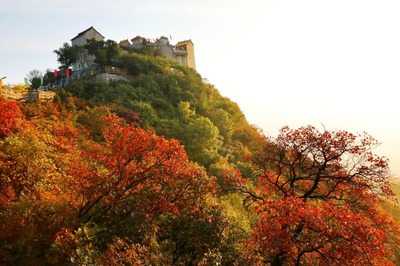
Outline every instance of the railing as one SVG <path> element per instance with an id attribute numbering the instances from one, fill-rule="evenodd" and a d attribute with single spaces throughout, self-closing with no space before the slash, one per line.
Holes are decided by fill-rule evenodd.
<path id="1" fill-rule="evenodd" d="M 189 53 L 185 50 L 182 50 L 174 49 L 173 52 L 175 55 L 186 55 Z"/>
<path id="2" fill-rule="evenodd" d="M 42 85 L 38 88 L 35 90 L 40 91 L 47 91 L 51 89 L 58 89 L 63 88 L 68 85 L 71 81 L 75 80 L 81 77 L 84 77 L 88 75 L 87 71 L 83 70 L 79 71 L 73 71 L 72 75 L 60 79 L 52 83 L 50 83 L 46 85 Z"/>
<path id="3" fill-rule="evenodd" d="M 126 76 L 126 74 L 123 70 L 118 67 L 110 66 L 106 66 L 104 67 L 100 67 L 92 70 L 88 70 L 74 71 L 73 72 L 71 76 L 63 78 L 53 83 L 48 83 L 50 84 L 40 86 L 37 90 L 41 91 L 42 90 L 47 91 L 45 90 L 63 88 L 69 84 L 71 82 L 82 77 L 86 77 L 89 75 L 95 75 L 103 73 L 114 74 L 116 74 L 122 76 Z"/>
<path id="4" fill-rule="evenodd" d="M 100 73 L 104 73 L 113 74 L 121 75 L 121 76 L 125 75 L 125 72 L 121 69 L 117 67 L 111 66 L 106 66 L 102 68 L 100 68 Z"/>

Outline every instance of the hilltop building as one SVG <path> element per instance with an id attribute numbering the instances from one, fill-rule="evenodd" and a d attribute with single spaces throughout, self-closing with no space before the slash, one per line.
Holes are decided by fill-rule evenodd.
<path id="1" fill-rule="evenodd" d="M 181 41 L 174 45 L 170 44 L 169 39 L 163 36 L 160 38 L 155 40 L 151 40 L 140 36 L 136 36 L 135 38 L 131 39 L 131 42 L 127 39 L 120 42 L 119 45 L 122 47 L 130 48 L 139 49 L 145 46 L 151 46 L 156 48 L 160 51 L 162 55 L 170 59 L 177 60 L 180 64 L 196 69 L 195 59 L 194 52 L 194 43 L 190 40 Z M 100 33 L 92 26 L 79 34 L 71 40 L 73 46 L 82 46 L 86 44 L 89 39 L 94 39 L 97 41 L 101 41 L 106 38 Z M 93 62 L 95 59 L 91 57 L 86 54 L 83 54 L 80 61 L 85 62 Z"/>
<path id="2" fill-rule="evenodd" d="M 194 69 L 196 69 L 194 53 L 194 45 L 192 41 L 190 40 L 184 40 L 186 41 L 181 41 L 176 44 L 175 47 L 174 54 L 176 58 L 176 60 L 182 64 L 190 67 Z"/>
<path id="3" fill-rule="evenodd" d="M 156 48 L 160 51 L 162 55 L 170 59 L 177 60 L 180 64 L 196 69 L 195 59 L 194 52 L 194 43 L 190 40 L 181 41 L 174 45 L 170 44 L 169 39 L 163 36 L 160 39 L 152 40 L 139 36 L 134 37 L 130 43 L 127 39 L 120 42 L 119 44 L 121 47 L 134 48 L 139 49 L 145 46 L 151 46 Z M 100 33 L 92 26 L 79 34 L 71 40 L 73 46 L 82 46 L 86 44 L 89 39 L 94 39 L 97 41 L 101 41 L 106 38 Z M 86 54 L 82 56 L 82 61 L 86 61 L 93 62 L 95 58 L 92 58 Z"/>
<path id="4" fill-rule="evenodd" d="M 72 46 L 83 46 L 87 44 L 89 40 L 93 39 L 97 41 L 104 41 L 105 37 L 101 34 L 92 26 L 91 27 L 79 33 L 78 35 L 71 39 Z M 75 70 L 81 70 L 83 69 L 85 64 L 91 65 L 95 62 L 95 57 L 91 55 L 89 55 L 87 51 L 86 51 L 79 53 L 78 61 L 77 61 L 75 66 Z"/>
<path id="5" fill-rule="evenodd" d="M 136 36 L 135 38 L 131 39 L 131 42 L 124 40 L 119 43 L 120 47 L 134 48 L 139 49 L 145 46 L 151 46 L 156 48 L 160 51 L 162 55 L 170 59 L 177 60 L 180 64 L 196 69 L 195 59 L 194 52 L 194 46 L 193 41 L 189 40 L 178 42 L 175 46 L 170 43 L 168 38 L 163 36 L 160 38 L 155 40 L 151 40 L 140 36 Z"/>
<path id="6" fill-rule="evenodd" d="M 10 100 L 26 102 L 27 101 L 37 101 L 42 102 L 51 101 L 55 96 L 55 92 L 47 90 L 65 86 L 71 81 L 83 75 L 87 75 L 87 68 L 89 64 L 93 64 L 95 58 L 87 53 L 87 51 L 80 54 L 79 59 L 76 66 L 74 66 L 74 71 L 73 75 L 65 74 L 66 77 L 63 78 L 56 83 L 42 86 L 37 90 L 28 92 L 28 89 L 20 90 L 16 90 L 7 86 L 3 86 L 1 78 L 0 80 L 0 95 Z M 153 40 L 139 36 L 137 36 L 130 41 L 128 40 L 124 40 L 119 43 L 119 47 L 124 47 L 136 49 L 142 48 L 146 46 L 154 47 L 159 50 L 161 54 L 167 58 L 174 60 L 185 66 L 196 69 L 194 50 L 194 43 L 190 40 L 181 41 L 174 45 L 170 44 L 169 39 L 163 36 L 159 39 Z M 92 26 L 71 39 L 72 46 L 84 46 L 90 39 L 94 39 L 97 41 L 102 41 L 106 38 L 101 34 Z M 102 68 L 97 69 L 96 74 L 92 68 L 91 75 L 95 75 L 106 80 L 115 80 L 129 82 L 129 80 L 125 78 L 121 69 L 111 66 L 107 66 Z M 68 68 L 66 71 L 70 71 Z"/>
<path id="7" fill-rule="evenodd" d="M 72 46 L 82 46 L 86 44 L 88 39 L 94 39 L 97 41 L 101 41 L 105 39 L 106 38 L 102 35 L 96 30 L 95 30 L 92 25 L 92 27 L 91 27 L 80 33 L 75 37 L 72 39 L 71 40 Z"/>

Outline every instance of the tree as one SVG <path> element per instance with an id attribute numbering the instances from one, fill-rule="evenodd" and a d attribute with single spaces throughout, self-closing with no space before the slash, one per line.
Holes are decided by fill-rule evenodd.
<path id="1" fill-rule="evenodd" d="M 86 45 L 84 46 L 87 51 L 89 55 L 91 55 L 95 57 L 95 62 L 102 66 L 108 65 L 112 64 L 112 60 L 116 58 L 115 57 L 119 55 L 121 50 L 116 42 L 111 40 L 104 41 L 102 40 L 98 41 L 94 39 L 89 39 Z"/>
<path id="2" fill-rule="evenodd" d="M 64 191 L 76 205 L 76 218 L 82 231 L 89 232 L 94 231 L 99 237 L 94 238 L 89 234 L 73 245 L 84 249 L 88 247 L 85 242 L 95 247 L 105 245 L 110 241 L 113 236 L 128 237 L 136 243 L 143 244 L 147 238 L 151 236 L 157 226 L 155 219 L 161 215 L 169 213 L 173 214 L 189 212 L 202 206 L 207 195 L 213 195 L 216 191 L 215 179 L 207 177 L 203 169 L 189 162 L 182 146 L 175 140 L 166 140 L 149 131 L 125 125 L 123 120 L 110 116 L 107 120 L 108 126 L 104 128 L 104 141 L 101 146 L 94 143 L 74 158 L 64 184 Z M 84 260 L 76 254 L 74 250 L 69 255 Z M 80 236 L 73 234 L 68 237 L 73 240 Z"/>
<path id="3" fill-rule="evenodd" d="M 0 125 L 0 139 L 2 139 L 18 129 L 20 126 L 23 115 L 18 105 L 14 102 L 8 101 L 3 101 L 0 97 L 0 118 L 1 116 Z"/>
<path id="4" fill-rule="evenodd" d="M 191 159 L 203 165 L 208 166 L 214 162 L 218 157 L 218 149 L 222 146 L 222 141 L 220 138 L 218 129 L 208 118 L 204 117 L 200 117 L 195 119 L 186 126 L 183 133 L 183 143 L 185 144 L 185 148 L 189 155 Z"/>
<path id="5" fill-rule="evenodd" d="M 28 75 L 28 79 L 31 84 L 31 88 L 34 89 L 36 89 L 40 87 L 43 78 L 43 74 L 40 70 L 36 69 L 33 69 L 35 70 L 31 70 Z"/>
<path id="6" fill-rule="evenodd" d="M 152 126 L 157 124 L 158 118 L 157 114 L 153 108 L 149 103 L 145 102 L 132 101 L 132 107 L 133 111 L 139 114 L 141 120 L 141 124 L 143 128 L 149 128 Z"/>
<path id="7" fill-rule="evenodd" d="M 277 138 L 268 140 L 260 153 L 253 155 L 253 164 L 259 176 L 256 192 L 245 187 L 240 177 L 236 179 L 237 188 L 260 201 L 255 210 L 259 216 L 259 221 L 253 229 L 252 237 L 249 242 L 251 252 L 272 265 L 365 265 L 380 265 L 391 264 L 386 258 L 390 255 L 385 246 L 389 234 L 394 232 L 392 221 L 377 211 L 376 206 L 380 196 L 393 196 L 388 180 L 388 162 L 386 158 L 375 155 L 371 150 L 379 143 L 367 134 L 355 135 L 345 131 L 320 131 L 311 126 L 294 130 L 284 127 Z"/>
<path id="8" fill-rule="evenodd" d="M 210 118 L 214 125 L 218 127 L 220 133 L 225 139 L 230 140 L 232 136 L 235 125 L 230 117 L 229 113 L 222 109 L 217 109 L 211 113 Z"/>
<path id="9" fill-rule="evenodd" d="M 36 69 L 32 70 L 31 70 L 27 76 L 28 79 L 31 84 L 30 86 L 32 89 L 36 89 L 40 87 L 42 85 L 46 85 L 55 81 L 54 74 L 54 72 L 53 72 L 48 69 L 44 75 L 40 70 Z"/>
<path id="10" fill-rule="evenodd" d="M 46 73 L 44 75 L 43 80 L 43 84 L 45 85 L 51 83 L 53 83 L 55 81 L 54 72 L 49 69 L 47 69 Z"/>
<path id="11" fill-rule="evenodd" d="M 209 245 L 216 245 L 224 229 L 219 226 L 219 209 L 208 205 L 207 199 L 215 196 L 218 190 L 214 178 L 207 176 L 203 168 L 190 162 L 182 146 L 175 140 L 167 140 L 148 131 L 127 124 L 120 118 L 110 116 L 101 121 L 108 109 L 94 108 L 88 111 L 87 117 L 81 118 L 77 129 L 69 114 L 56 104 L 40 105 L 34 110 L 29 106 L 23 107 L 30 121 L 25 120 L 17 104 L 10 102 L 0 102 L 0 111 L 4 118 L 0 141 L 0 264 L 63 264 L 67 261 L 83 264 L 95 263 L 96 259 L 111 257 L 107 252 L 118 252 L 130 259 L 137 251 L 138 260 L 152 259 L 153 253 L 148 256 L 144 253 L 158 245 L 157 240 L 162 244 L 167 264 L 172 260 L 173 251 L 168 248 L 177 236 L 172 233 L 175 225 L 170 222 L 174 220 L 184 221 L 185 217 L 190 217 L 192 226 L 180 231 L 179 238 L 203 236 L 204 243 L 179 254 L 177 260 L 187 260 L 194 256 L 201 261 Z M 117 239 L 123 239 L 132 247 L 124 251 L 117 248 L 122 243 Z M 213 235 L 205 237 L 200 232 L 206 226 Z M 101 125 L 97 127 L 88 121 L 92 116 Z M 99 137 L 96 142 L 89 137 L 95 132 Z M 171 232 L 159 238 L 160 232 Z M 114 253 L 116 261 L 120 255 Z M 102 111 L 97 116 L 94 111 Z"/>
<path id="12" fill-rule="evenodd" d="M 80 124 L 84 126 L 86 130 L 88 130 L 89 133 L 93 140 L 100 142 L 100 141 L 104 140 L 103 133 L 104 128 L 107 126 L 107 122 L 105 121 L 106 117 L 110 116 L 112 114 L 111 113 L 108 107 L 103 106 L 101 107 L 96 107 L 92 109 L 88 107 L 84 111 L 80 111 L 77 120 Z"/>
<path id="13" fill-rule="evenodd" d="M 30 264 L 38 265 L 43 263 L 46 255 L 53 259 L 57 258 L 57 253 L 54 257 L 50 255 L 54 238 L 58 231 L 70 222 L 68 196 L 61 192 L 59 184 L 70 154 L 71 147 L 70 143 L 74 138 L 74 133 L 70 129 L 71 123 L 59 123 L 57 114 L 50 103 L 49 107 L 42 107 L 50 110 L 35 110 L 35 113 L 31 112 L 29 116 L 35 122 L 29 122 L 24 119 L 20 118 L 19 124 L 21 125 L 18 131 L 13 130 L 4 139 L 0 139 L 0 241 L 0 264 L 15 264 L 19 265 Z M 24 106 L 26 112 L 31 108 Z M 43 117 L 48 114 L 48 119 Z"/>
<path id="14" fill-rule="evenodd" d="M 56 53 L 58 62 L 61 64 L 60 68 L 62 69 L 66 69 L 70 67 L 75 63 L 78 61 L 80 53 L 82 52 L 82 47 L 76 46 L 71 46 L 67 43 L 64 43 L 62 48 L 61 46 L 58 50 L 54 50 L 53 52 Z"/>

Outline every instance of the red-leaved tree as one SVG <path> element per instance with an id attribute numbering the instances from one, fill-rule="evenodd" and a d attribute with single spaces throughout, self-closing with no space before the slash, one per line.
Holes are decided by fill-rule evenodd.
<path id="1" fill-rule="evenodd" d="M 21 120 L 23 116 L 21 111 L 17 104 L 15 102 L 2 100 L 1 95 L 0 98 L 0 139 L 1 139 L 7 136 L 18 128 L 21 122 Z"/>
<path id="2" fill-rule="evenodd" d="M 378 156 L 370 151 L 379 143 L 367 134 L 355 135 L 345 131 L 320 131 L 311 126 L 294 130 L 287 127 L 282 128 L 277 139 L 268 139 L 261 152 L 253 156 L 252 160 L 259 176 L 255 192 L 250 190 L 239 176 L 231 174 L 230 179 L 235 181 L 236 187 L 258 201 L 256 209 L 259 218 L 249 242 L 249 251 L 263 261 L 272 265 L 390 265 L 390 255 L 385 244 L 390 236 L 397 236 L 391 220 L 377 210 L 377 204 L 381 196 L 393 197 L 388 180 L 388 161 L 383 157 Z"/>
<path id="3" fill-rule="evenodd" d="M 174 224 L 169 221 L 179 220 L 189 216 L 194 218 L 186 223 L 193 225 L 180 231 L 179 236 L 192 233 L 194 239 L 203 232 L 194 227 L 199 224 L 213 228 L 214 224 L 218 225 L 218 209 L 207 203 L 206 198 L 215 196 L 217 187 L 213 177 L 208 177 L 204 169 L 189 161 L 182 145 L 176 140 L 167 140 L 151 131 L 147 131 L 125 123 L 123 119 L 113 116 L 107 117 L 102 130 L 101 142 L 93 141 L 85 129 L 77 129 L 67 115 L 60 116 L 57 105 L 41 106 L 37 112 L 30 112 L 30 121 L 20 119 L 21 127 L 16 127 L 13 121 L 21 115 L 20 109 L 12 103 L 0 103 L 0 114 L 7 114 L 7 123 L 0 124 L 3 134 L 0 139 L 0 264 L 37 265 L 43 264 L 60 265 L 71 261 L 78 265 L 97 264 L 108 264 L 123 257 L 129 259 L 137 256 L 137 263 L 156 258 L 154 264 L 169 264 L 171 260 L 181 261 L 195 257 L 195 261 L 201 260 L 211 244 L 215 245 L 218 241 L 204 237 L 204 243 L 193 242 L 192 249 L 170 255 L 148 254 L 149 247 L 158 241 L 170 254 L 179 238 L 175 237 Z M 217 235 L 222 229 L 208 230 Z M 163 232 L 161 239 L 156 237 Z"/>

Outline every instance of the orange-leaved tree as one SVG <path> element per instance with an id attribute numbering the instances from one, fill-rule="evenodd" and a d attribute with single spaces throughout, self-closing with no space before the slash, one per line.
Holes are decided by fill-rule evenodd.
<path id="1" fill-rule="evenodd" d="M 79 263 L 93 262 L 94 255 L 87 251 L 92 249 L 99 253 L 102 247 L 112 244 L 113 239 L 120 239 L 128 237 L 130 242 L 148 247 L 150 239 L 156 236 L 158 226 L 156 219 L 165 214 L 176 215 L 193 212 L 203 213 L 206 198 L 217 193 L 215 180 L 207 176 L 204 170 L 196 165 L 189 162 L 188 157 L 183 148 L 177 140 L 167 140 L 151 131 L 147 131 L 131 125 L 126 125 L 123 120 L 115 116 L 109 116 L 107 120 L 107 124 L 103 132 L 104 141 L 99 145 L 93 142 L 87 142 L 85 149 L 75 155 L 65 178 L 63 192 L 68 194 L 76 209 L 76 226 L 69 228 L 68 232 L 76 232 L 72 234 L 60 235 L 58 243 Z M 88 236 L 82 237 L 84 231 L 90 231 L 95 232 L 96 237 Z M 123 254 L 114 254 L 119 257 Z M 78 248 L 81 252 L 77 253 Z"/>
<path id="2" fill-rule="evenodd" d="M 146 131 L 127 124 L 120 118 L 113 116 L 108 117 L 104 125 L 100 144 L 92 140 L 86 129 L 76 128 L 69 115 L 64 113 L 60 115 L 59 107 L 53 104 L 43 105 L 32 110 L 27 107 L 23 108 L 28 115 L 26 120 L 17 105 L 9 102 L 0 105 L 0 113 L 9 114 L 7 122 L 2 124 L 4 133 L 0 140 L 0 264 L 62 264 L 72 261 L 78 264 L 108 263 L 103 258 L 108 259 L 122 240 L 136 249 L 139 257 L 149 259 L 148 249 L 156 240 L 160 226 L 156 223 L 159 216 L 172 217 L 192 213 L 199 218 L 199 222 L 213 224 L 215 219 L 207 216 L 207 197 L 215 195 L 217 188 L 213 178 L 207 176 L 203 169 L 190 162 L 182 146 L 175 140 L 167 140 L 151 131 Z M 113 256 L 130 256 L 126 252 L 120 250 Z M 205 250 L 208 243 L 204 243 L 200 251 Z M 164 220 L 162 226 L 170 225 Z M 100 256 L 104 251 L 108 256 Z M 165 256 L 166 264 L 170 257 Z"/>
<path id="3" fill-rule="evenodd" d="M 379 143 L 367 133 L 356 135 L 343 131 L 320 131 L 313 126 L 296 129 L 282 128 L 277 138 L 267 140 L 261 151 L 253 156 L 252 160 L 259 177 L 255 191 L 248 190 L 245 181 L 231 173 L 230 180 L 234 180 L 236 187 L 259 201 L 255 210 L 260 219 L 253 229 L 252 237 L 249 241 L 249 253 L 272 265 L 390 265 L 390 255 L 385 244 L 390 236 L 399 236 L 391 220 L 377 210 L 377 204 L 381 196 L 393 196 L 388 180 L 388 162 L 386 158 L 378 156 L 370 151 Z"/>
<path id="4" fill-rule="evenodd" d="M 53 112 L 41 113 L 38 106 L 37 112 L 31 112 L 27 119 L 20 110 L 30 111 L 25 107 L 20 108 L 16 103 L 4 101 L 0 108 L 6 106 L 7 111 L 14 110 L 8 121 L 16 121 L 11 123 L 3 123 L 5 135 L 0 141 L 0 264 L 40 264 L 44 262 L 46 257 L 51 257 L 55 236 L 59 230 L 70 225 L 74 219 L 69 210 L 73 209 L 69 203 L 69 196 L 63 193 L 62 187 L 63 177 L 68 165 L 70 155 L 76 151 L 77 147 L 76 143 L 77 133 L 72 124 L 61 120 L 55 115 L 55 106 L 42 107 L 52 109 Z M 3 108 L 0 112 L 5 113 Z"/>
<path id="5" fill-rule="evenodd" d="M 191 164 L 182 146 L 175 140 L 167 140 L 150 131 L 143 130 L 132 125 L 124 125 L 123 120 L 115 116 L 107 117 L 108 126 L 104 130 L 104 143 L 90 147 L 83 151 L 76 157 L 69 170 L 67 186 L 71 192 L 77 199 L 79 210 L 78 218 L 82 221 L 91 221 L 99 219 L 118 205 L 124 213 L 133 208 L 131 200 L 137 201 L 140 197 L 141 206 L 135 206 L 136 210 L 144 213 L 149 217 L 156 216 L 164 212 L 177 212 L 189 206 L 196 201 L 196 192 L 215 194 L 216 188 L 213 179 L 206 177 L 204 170 Z M 102 217 L 109 221 L 111 217 Z"/>
<path id="6" fill-rule="evenodd" d="M 2 96 L 0 96 L 0 139 L 4 138 L 5 137 L 14 131 L 17 130 L 20 125 L 23 115 L 19 107 L 15 102 L 3 100 Z"/>

